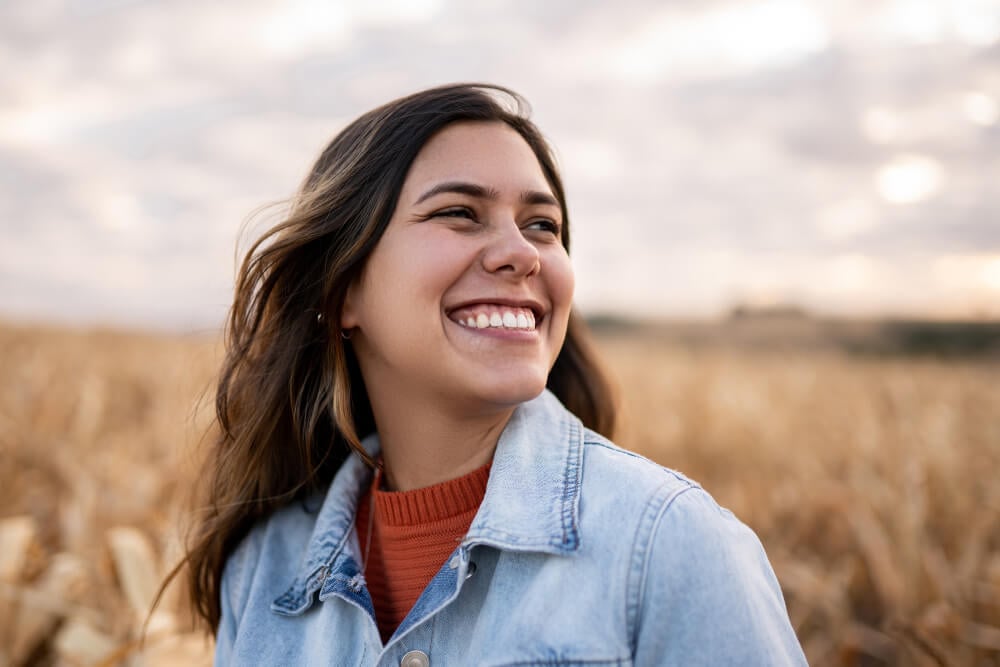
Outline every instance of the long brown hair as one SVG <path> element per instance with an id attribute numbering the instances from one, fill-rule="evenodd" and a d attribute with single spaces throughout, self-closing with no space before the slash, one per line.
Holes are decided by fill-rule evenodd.
<path id="1" fill-rule="evenodd" d="M 216 437 L 203 470 L 204 503 L 192 532 L 185 560 L 188 591 L 197 615 L 215 630 L 220 619 L 220 586 L 225 561 L 253 525 L 283 505 L 325 487 L 352 451 L 366 458 L 359 440 L 374 430 L 372 411 L 354 354 L 342 338 L 338 322 L 347 287 L 357 278 L 388 224 L 412 161 L 426 142 L 444 126 L 459 121 L 504 122 L 519 133 L 531 147 L 560 206 L 565 223 L 562 243 L 569 249 L 568 218 L 563 187 L 551 150 L 528 116 L 525 100 L 506 88 L 481 84 L 458 84 L 429 89 L 391 102 L 359 117 L 335 137 L 318 158 L 291 204 L 287 216 L 250 247 L 237 275 L 234 300 L 226 327 L 226 352 L 216 392 Z M 614 422 L 613 394 L 596 361 L 584 321 L 574 311 L 571 315 L 566 340 L 548 379 L 548 386 L 587 426 L 610 437 Z"/>

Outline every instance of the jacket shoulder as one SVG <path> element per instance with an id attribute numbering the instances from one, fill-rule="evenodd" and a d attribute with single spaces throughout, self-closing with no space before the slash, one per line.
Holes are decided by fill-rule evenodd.
<path id="1" fill-rule="evenodd" d="M 583 437 L 584 453 L 585 485 L 589 477 L 590 481 L 598 483 L 608 482 L 631 494 L 645 495 L 648 501 L 648 494 L 671 495 L 694 489 L 701 489 L 700 484 L 678 471 L 661 465 L 639 454 L 620 447 L 603 436 L 589 429 L 584 429 Z"/>
<path id="2" fill-rule="evenodd" d="M 718 504 L 700 485 L 683 474 L 617 446 L 596 433 L 585 431 L 583 504 L 589 511 L 584 514 L 593 533 L 614 525 L 615 535 L 626 536 L 627 552 L 617 556 L 629 564 L 627 592 L 627 626 L 635 644 L 635 665 L 684 664 L 742 664 L 805 665 L 805 660 L 789 622 L 780 587 L 757 535 L 729 511 Z M 738 636 L 740 641 L 719 641 L 720 630 L 723 637 Z"/>
<path id="3" fill-rule="evenodd" d="M 678 471 L 660 465 L 645 457 L 618 446 L 597 433 L 585 429 L 583 438 L 584 448 L 579 503 L 579 514 L 584 542 L 612 543 L 615 556 L 621 562 L 630 563 L 632 569 L 643 566 L 632 562 L 638 551 L 651 539 L 663 514 L 682 497 L 692 494 L 706 494 L 699 484 Z M 686 515 L 679 523 L 699 522 L 698 516 Z"/>
<path id="4" fill-rule="evenodd" d="M 782 592 L 757 534 L 699 488 L 656 507 L 651 505 L 647 514 L 652 528 L 647 539 L 639 543 L 635 563 L 642 565 L 635 570 L 629 603 L 637 646 L 635 664 L 735 664 L 806 665 L 805 659 L 787 614 Z M 679 600 L 685 601 L 681 608 L 675 603 Z"/>

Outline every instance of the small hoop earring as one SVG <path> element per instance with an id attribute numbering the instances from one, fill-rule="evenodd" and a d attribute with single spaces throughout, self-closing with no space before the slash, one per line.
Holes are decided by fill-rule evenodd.
<path id="1" fill-rule="evenodd" d="M 353 332 L 349 329 L 342 329 L 340 332 L 341 337 L 345 340 L 350 340 Z"/>
<path id="2" fill-rule="evenodd" d="M 316 317 L 315 319 L 317 324 L 322 325 L 324 322 L 324 317 L 322 312 L 317 312 Z"/>

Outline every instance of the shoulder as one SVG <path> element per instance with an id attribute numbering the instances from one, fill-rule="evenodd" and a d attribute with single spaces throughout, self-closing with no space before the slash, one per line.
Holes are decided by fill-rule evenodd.
<path id="1" fill-rule="evenodd" d="M 680 472 L 660 465 L 638 454 L 622 448 L 596 433 L 585 429 L 581 502 L 585 511 L 581 515 L 588 524 L 614 525 L 617 536 L 629 535 L 628 546 L 633 564 L 633 576 L 644 581 L 651 567 L 658 567 L 657 561 L 677 560 L 666 569 L 680 578 L 689 578 L 688 569 L 705 567 L 706 563 L 702 557 L 688 558 L 690 554 L 703 554 L 713 561 L 749 547 L 754 554 L 762 549 L 756 535 L 727 509 L 721 507 L 701 485 Z"/>
<path id="2" fill-rule="evenodd" d="M 678 496 L 675 501 L 660 507 L 651 523 L 653 527 L 648 539 L 640 543 L 635 560 L 638 566 L 632 603 L 636 616 L 637 665 L 676 661 L 694 665 L 733 664 L 803 665 L 807 664 L 789 619 L 780 587 L 757 534 L 700 489 Z"/>
<path id="3" fill-rule="evenodd" d="M 644 561 L 647 568 L 654 560 L 675 559 L 676 571 L 686 577 L 688 568 L 714 564 L 740 566 L 749 554 L 757 564 L 767 563 L 758 537 L 729 510 L 723 507 L 697 482 L 677 471 L 660 465 L 640 455 L 617 446 L 596 433 L 584 431 L 584 492 L 606 493 L 615 499 L 620 511 L 627 508 L 638 524 L 635 548 L 648 551 Z M 692 555 L 708 557 L 708 563 L 702 558 L 691 558 Z"/>
<path id="4" fill-rule="evenodd" d="M 682 494 L 693 491 L 703 491 L 698 483 L 677 471 L 660 465 L 637 453 L 622 448 L 599 434 L 588 429 L 583 430 L 583 494 L 611 493 L 620 500 L 643 506 L 668 504 Z"/>
<path id="5" fill-rule="evenodd" d="M 627 624 L 634 639 L 636 664 L 755 664 L 798 665 L 806 663 L 787 615 L 781 590 L 758 536 L 729 510 L 721 506 L 695 480 L 617 446 L 596 433 L 584 431 L 584 467 L 581 516 L 594 534 L 611 530 L 627 551 L 618 555 L 628 562 Z"/>

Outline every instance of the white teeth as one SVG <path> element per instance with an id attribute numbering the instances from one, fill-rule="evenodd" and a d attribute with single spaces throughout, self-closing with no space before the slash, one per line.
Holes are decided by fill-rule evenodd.
<path id="1" fill-rule="evenodd" d="M 515 310 L 497 310 L 489 313 L 481 312 L 474 315 L 470 314 L 464 319 L 455 319 L 459 324 L 466 327 L 483 329 L 488 328 L 497 328 L 527 330 L 535 330 L 535 316 L 531 310 L 524 308 L 519 308 Z"/>

